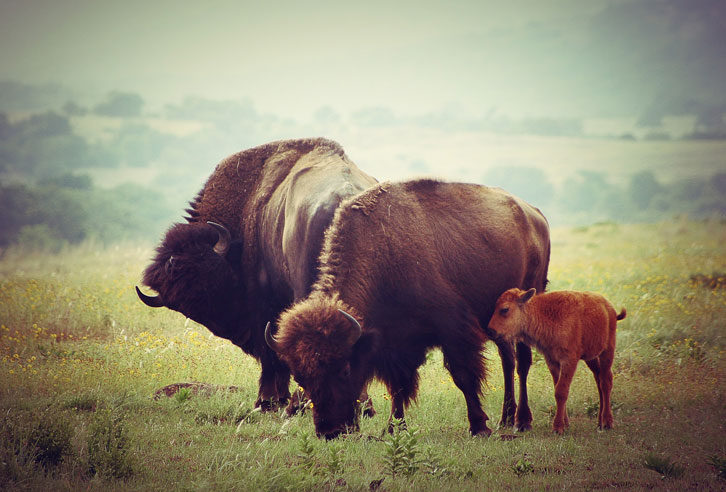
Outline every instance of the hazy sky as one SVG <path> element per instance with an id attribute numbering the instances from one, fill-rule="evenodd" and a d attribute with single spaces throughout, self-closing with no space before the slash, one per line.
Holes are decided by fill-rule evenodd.
<path id="1" fill-rule="evenodd" d="M 390 1 L 209 1 L 205 2 L 69 0 L 0 0 L 0 78 L 29 83 L 60 82 L 79 92 L 101 94 L 113 89 L 140 92 L 150 106 L 175 101 L 192 94 L 212 99 L 250 99 L 260 111 L 305 118 L 324 105 L 346 113 L 366 107 L 388 107 L 400 114 L 420 114 L 448 107 L 477 117 L 495 111 L 514 116 L 581 116 L 632 111 L 658 97 L 682 97 L 686 91 L 707 99 L 722 97 L 726 83 L 726 2 L 715 0 L 648 0 Z"/>

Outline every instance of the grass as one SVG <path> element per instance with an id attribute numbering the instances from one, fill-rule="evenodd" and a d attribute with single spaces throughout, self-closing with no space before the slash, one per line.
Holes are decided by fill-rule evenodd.
<path id="1" fill-rule="evenodd" d="M 121 246 L 104 249 L 91 243 L 50 256 L 10 250 L 0 260 L 0 486 L 9 490 L 377 490 L 384 491 L 607 489 L 721 490 L 724 483 L 726 400 L 726 289 L 719 280 L 726 269 L 726 224 L 677 221 L 659 224 L 634 225 L 602 224 L 579 229 L 554 229 L 549 289 L 594 290 L 628 310 L 628 318 L 619 324 L 613 396 L 616 428 L 606 432 L 596 431 L 597 390 L 584 363 L 575 375 L 569 400 L 571 427 L 562 438 L 550 432 L 554 406 L 552 382 L 543 359 L 537 355 L 530 376 L 530 400 L 535 420 L 531 433 L 513 434 L 510 429 L 496 430 L 489 439 L 469 437 L 464 401 L 443 367 L 440 352 L 432 352 L 421 370 L 420 399 L 407 413 L 407 429 L 392 437 L 385 432 L 390 404 L 385 388 L 376 383 L 369 389 L 379 415 L 362 421 L 360 432 L 329 442 L 315 439 L 311 412 L 288 420 L 283 413 L 263 414 L 252 410 L 260 367 L 233 345 L 171 311 L 148 309 L 133 292 L 153 247 Z M 504 392 L 497 350 L 488 347 L 489 373 L 483 404 L 493 426 L 498 419 Z M 238 389 L 207 394 L 187 391 L 154 400 L 155 391 L 171 383 L 196 381 Z M 653 472 L 646 463 L 656 465 L 674 465 L 676 473 Z"/>

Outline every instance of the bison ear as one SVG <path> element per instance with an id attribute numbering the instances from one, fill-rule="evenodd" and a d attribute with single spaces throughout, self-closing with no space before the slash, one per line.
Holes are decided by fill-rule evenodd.
<path id="1" fill-rule="evenodd" d="M 530 289 L 520 296 L 519 301 L 520 304 L 524 304 L 530 300 L 535 294 L 536 292 L 536 288 L 532 288 Z"/>

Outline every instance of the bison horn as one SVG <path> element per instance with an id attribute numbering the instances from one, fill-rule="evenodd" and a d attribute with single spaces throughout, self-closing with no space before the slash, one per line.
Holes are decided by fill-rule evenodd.
<path id="1" fill-rule="evenodd" d="M 161 296 L 149 296 L 141 292 L 137 285 L 135 288 L 138 296 L 143 303 L 152 308 L 163 307 L 164 305 L 160 297 Z"/>
<path id="2" fill-rule="evenodd" d="M 269 321 L 266 326 L 264 334 L 265 340 L 268 346 L 275 352 L 280 353 L 280 345 L 276 338 L 271 334 L 270 327 L 271 323 Z"/>
<path id="3" fill-rule="evenodd" d="M 211 226 L 218 232 L 219 238 L 213 249 L 214 249 L 214 252 L 223 257 L 227 252 L 229 248 L 231 240 L 231 235 L 227 228 L 220 224 L 210 221 L 206 222 Z"/>
<path id="4" fill-rule="evenodd" d="M 339 312 L 350 322 L 354 329 L 351 335 L 349 342 L 351 346 L 357 342 L 360 337 L 362 333 L 362 328 L 360 324 L 353 316 L 342 310 L 338 309 Z"/>

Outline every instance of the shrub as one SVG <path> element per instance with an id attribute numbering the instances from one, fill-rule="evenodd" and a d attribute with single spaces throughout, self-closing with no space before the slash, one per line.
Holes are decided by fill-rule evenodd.
<path id="1" fill-rule="evenodd" d="M 34 452 L 35 461 L 46 467 L 55 466 L 59 465 L 67 456 L 71 456 L 73 451 L 71 440 L 73 436 L 73 430 L 71 425 L 60 412 L 54 411 L 47 411 L 40 415 L 40 416 L 30 432 L 29 443 Z"/>
<path id="2" fill-rule="evenodd" d="M 652 454 L 647 454 L 644 460 L 644 466 L 660 474 L 663 479 L 670 478 L 680 478 L 684 473 L 684 468 L 672 461 L 667 457 L 662 457 Z"/>
<path id="3" fill-rule="evenodd" d="M 126 478 L 133 474 L 133 469 L 126 426 L 121 415 L 109 410 L 98 411 L 89 429 L 88 444 L 88 470 L 90 474 L 110 478 Z"/>

